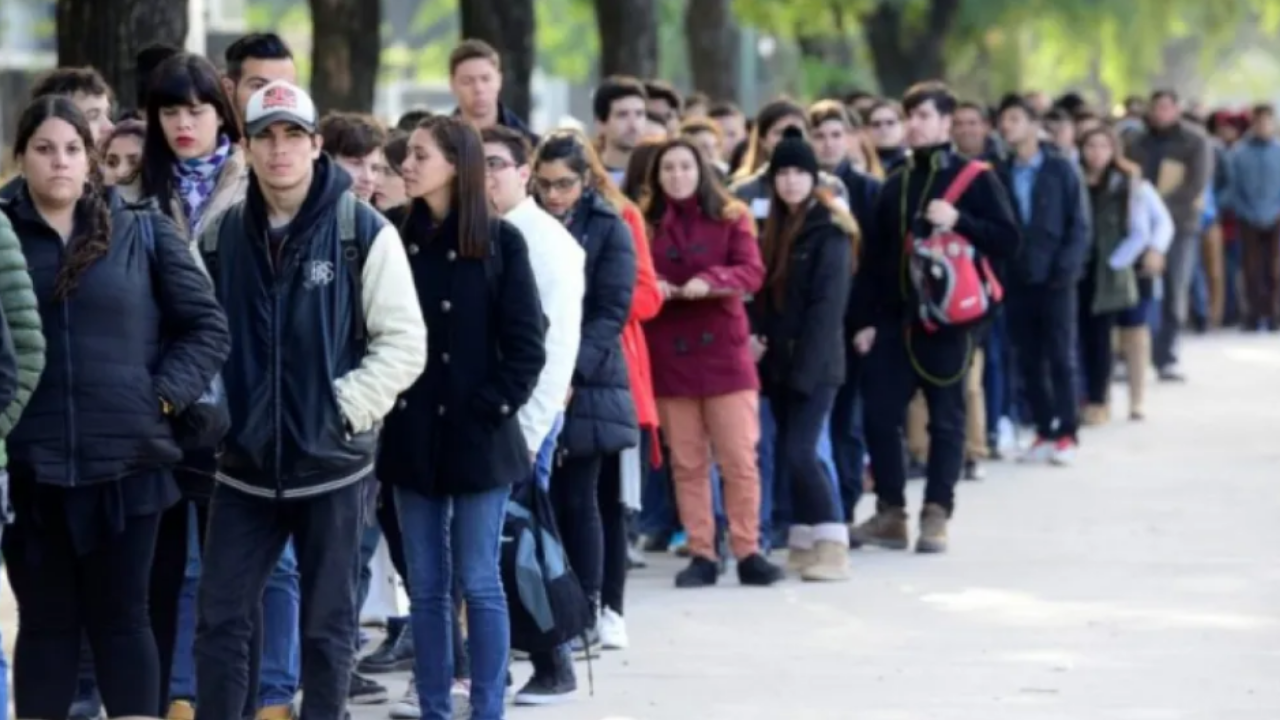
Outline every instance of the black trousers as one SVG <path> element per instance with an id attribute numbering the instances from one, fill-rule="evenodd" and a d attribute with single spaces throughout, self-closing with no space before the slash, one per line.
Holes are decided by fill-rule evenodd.
<path id="1" fill-rule="evenodd" d="M 602 565 L 601 606 L 623 615 L 626 578 L 628 563 L 628 535 L 625 508 L 622 501 L 621 455 L 611 454 L 603 457 L 597 491 L 598 506 L 601 518 L 602 538 Z"/>
<path id="2" fill-rule="evenodd" d="M 550 480 L 549 494 L 569 562 L 588 597 L 597 600 L 601 590 L 604 561 L 604 543 L 598 489 L 605 457 L 600 455 L 565 458 L 553 468 Z"/>
<path id="3" fill-rule="evenodd" d="M 831 412 L 837 392 L 836 386 L 820 387 L 809 395 L 801 395 L 788 389 L 770 393 L 769 401 L 776 425 L 774 475 L 774 487 L 789 487 L 792 501 L 792 519 L 796 524 L 810 526 L 843 522 L 843 514 L 831 483 L 818 458 L 817 446 L 827 418 Z"/>
<path id="4" fill-rule="evenodd" d="M 249 684 L 250 643 L 256 608 L 259 613 L 264 586 L 288 540 L 293 539 L 301 580 L 301 623 L 303 707 L 301 716 L 318 720 L 343 720 L 354 661 L 350 640 L 356 631 L 356 566 L 367 501 L 364 483 L 354 483 L 327 493 L 304 499 L 284 501 L 255 497 L 220 484 L 211 501 L 206 549 L 198 598 L 198 615 L 195 654 L 198 683 L 197 713 L 202 719 L 217 720 L 237 717 L 246 703 Z"/>
<path id="5" fill-rule="evenodd" d="M 1076 286 L 1061 287 L 1038 286 L 1018 288 L 1010 297 L 1008 306 L 1010 331 L 1017 349 L 1019 367 L 1038 436 L 1046 440 L 1076 437 L 1078 429 L 1078 408 L 1076 350 L 1078 305 Z"/>
<path id="6" fill-rule="evenodd" d="M 926 471 L 925 504 L 938 504 L 950 513 L 954 508 L 954 487 L 961 475 L 964 457 L 965 413 L 963 378 L 972 359 L 973 341 L 967 334 L 946 332 L 926 336 L 921 329 L 910 332 L 912 355 L 907 350 L 908 333 L 898 324 L 879 326 L 873 347 L 863 361 L 862 380 L 864 433 L 871 461 L 878 501 L 892 507 L 905 508 L 905 451 L 902 436 L 908 404 L 917 390 L 923 390 L 929 413 L 929 447 Z"/>
<path id="7" fill-rule="evenodd" d="M 1085 387 L 1085 396 L 1088 404 L 1105 405 L 1108 401 L 1114 358 L 1111 341 L 1112 332 L 1120 312 L 1093 313 L 1092 308 L 1092 289 L 1082 285 L 1080 294 L 1079 321 L 1079 341 Z"/>
<path id="8" fill-rule="evenodd" d="M 851 348 L 847 348 L 846 379 L 836 394 L 830 417 L 830 438 L 834 463 L 836 467 L 841 498 L 841 507 L 847 519 L 852 520 L 856 506 L 862 494 L 863 481 L 862 474 L 862 460 L 864 445 L 861 417 L 862 411 L 860 385 L 861 360 Z"/>
<path id="9" fill-rule="evenodd" d="M 3 554 L 19 609 L 20 625 L 14 656 L 14 702 L 17 718 L 64 718 L 74 699 L 80 666 L 82 632 L 87 638 L 97 663 L 96 674 L 102 702 L 109 716 L 154 716 L 160 691 L 160 664 L 147 610 L 150 573 L 160 522 L 160 512 L 126 518 L 123 531 L 103 538 L 85 555 L 76 554 L 65 510 L 55 489 L 41 488 L 26 511 L 3 534 Z"/>

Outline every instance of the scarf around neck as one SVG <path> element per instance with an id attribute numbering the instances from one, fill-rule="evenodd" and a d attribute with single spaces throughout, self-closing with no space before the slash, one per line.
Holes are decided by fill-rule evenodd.
<path id="1" fill-rule="evenodd" d="M 217 146 L 212 154 L 204 157 L 177 161 L 174 166 L 177 190 L 188 225 L 193 230 L 199 227 L 200 220 L 208 201 L 214 192 L 222 169 L 233 147 L 226 135 L 220 135 Z"/>

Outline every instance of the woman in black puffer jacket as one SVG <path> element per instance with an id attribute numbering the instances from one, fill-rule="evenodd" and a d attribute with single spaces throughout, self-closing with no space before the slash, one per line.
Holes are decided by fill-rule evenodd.
<path id="1" fill-rule="evenodd" d="M 180 498 L 171 470 L 182 456 L 170 423 L 198 400 L 222 365 L 230 349 L 228 330 L 209 283 L 174 223 L 150 206 L 125 207 L 105 192 L 99 183 L 88 122 L 69 98 L 48 96 L 36 100 L 21 116 L 14 149 L 25 178 L 15 197 L 4 203 L 30 267 L 47 345 L 47 368 L 9 442 L 15 522 L 3 539 L 4 556 L 22 619 L 15 661 L 15 706 L 19 717 L 63 717 L 72 701 L 83 629 L 93 650 L 100 693 L 109 716 L 155 716 L 161 694 L 159 661 L 147 611 L 148 587 L 161 513 Z"/>

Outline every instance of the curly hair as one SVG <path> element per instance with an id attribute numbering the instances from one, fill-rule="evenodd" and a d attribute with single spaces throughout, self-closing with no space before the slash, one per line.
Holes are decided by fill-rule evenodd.
<path id="1" fill-rule="evenodd" d="M 24 110 L 19 119 L 13 154 L 19 157 L 24 154 L 33 135 L 47 121 L 54 119 L 62 120 L 72 126 L 83 143 L 89 162 L 89 174 L 83 194 L 79 201 L 88 211 L 88 226 L 68 242 L 69 252 L 55 280 L 55 298 L 63 302 L 74 292 L 85 272 L 109 251 L 112 230 L 110 208 L 99 167 L 98 155 L 87 120 L 68 96 L 46 95 L 33 100 Z"/>

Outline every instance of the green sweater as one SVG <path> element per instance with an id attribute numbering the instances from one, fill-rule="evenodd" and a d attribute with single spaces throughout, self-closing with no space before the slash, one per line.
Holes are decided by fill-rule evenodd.
<path id="1" fill-rule="evenodd" d="M 45 365 L 45 344 L 38 304 L 19 239 L 7 215 L 0 211 L 0 304 L 9 323 L 15 351 L 18 376 L 18 389 L 16 397 L 0 414 L 0 467 L 7 467 L 8 457 L 3 441 L 15 426 L 37 385 Z"/>

